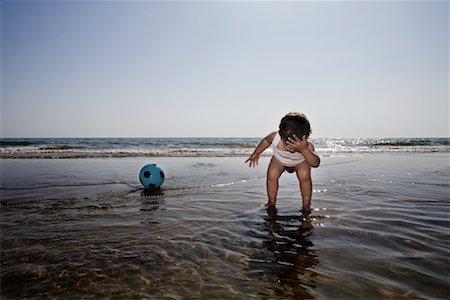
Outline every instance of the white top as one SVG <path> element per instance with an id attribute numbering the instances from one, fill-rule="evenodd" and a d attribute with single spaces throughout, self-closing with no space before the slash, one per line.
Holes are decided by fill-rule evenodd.
<path id="1" fill-rule="evenodd" d="M 294 167 L 298 165 L 300 163 L 305 160 L 304 156 L 301 153 L 297 152 L 292 153 L 288 151 L 282 150 L 277 148 L 277 146 L 281 139 L 281 138 L 278 132 L 274 138 L 273 142 L 272 143 L 273 150 L 273 154 L 278 161 L 283 165 L 286 167 Z"/>

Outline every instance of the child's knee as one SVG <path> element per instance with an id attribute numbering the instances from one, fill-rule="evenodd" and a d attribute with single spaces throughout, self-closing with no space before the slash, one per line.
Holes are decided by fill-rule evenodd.
<path id="1" fill-rule="evenodd" d="M 278 179 L 280 176 L 281 175 L 279 171 L 278 173 L 278 170 L 274 170 L 268 169 L 267 172 L 267 178 L 270 180 L 278 180 Z"/>
<path id="2" fill-rule="evenodd" d="M 300 182 L 310 182 L 311 180 L 311 174 L 310 169 L 306 169 L 305 167 L 305 169 L 301 169 L 297 171 L 297 176 Z"/>

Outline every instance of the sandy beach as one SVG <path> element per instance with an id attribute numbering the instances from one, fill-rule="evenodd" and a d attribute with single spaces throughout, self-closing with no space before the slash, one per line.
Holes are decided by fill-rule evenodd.
<path id="1" fill-rule="evenodd" d="M 244 157 L 220 158 L 150 158 L 39 160 L 1 159 L 1 299 L 53 297 L 67 298 L 100 297 L 166 299 L 219 298 L 232 297 L 238 299 L 261 298 L 358 299 L 409 299 L 413 298 L 444 299 L 448 296 L 449 243 L 447 230 L 449 223 L 449 153 L 377 153 L 322 157 L 322 166 L 313 171 L 314 189 L 312 215 L 306 218 L 301 213 L 298 185 L 295 176 L 286 174 L 281 179 L 277 211 L 269 213 L 260 206 L 265 200 L 265 173 L 269 157 L 264 157 L 256 169 L 244 165 Z M 160 195 L 143 195 L 137 175 L 141 167 L 150 161 L 164 166 L 167 178 Z"/>

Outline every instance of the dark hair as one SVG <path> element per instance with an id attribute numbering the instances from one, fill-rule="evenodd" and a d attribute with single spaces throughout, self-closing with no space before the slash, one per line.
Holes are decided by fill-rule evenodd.
<path id="1" fill-rule="evenodd" d="M 308 136 L 312 133 L 309 121 L 303 113 L 292 112 L 287 114 L 281 120 L 279 127 L 279 133 L 282 139 L 285 141 L 290 137 L 291 137 L 295 134 L 297 137 L 302 138 L 302 136 L 310 137 Z"/>

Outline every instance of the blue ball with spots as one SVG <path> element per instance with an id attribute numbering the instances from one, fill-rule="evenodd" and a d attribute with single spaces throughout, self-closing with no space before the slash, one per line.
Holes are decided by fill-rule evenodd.
<path id="1" fill-rule="evenodd" d="M 163 169 L 159 166 L 156 164 L 146 164 L 141 170 L 139 176 L 140 181 L 146 190 L 147 189 L 152 190 L 156 190 L 160 188 L 165 179 L 165 175 Z"/>

